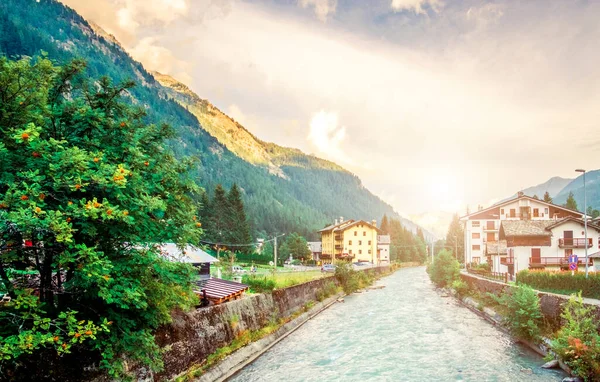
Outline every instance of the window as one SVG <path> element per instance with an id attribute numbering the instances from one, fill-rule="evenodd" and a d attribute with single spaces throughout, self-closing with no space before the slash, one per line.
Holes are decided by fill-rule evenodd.
<path id="1" fill-rule="evenodd" d="M 363 236 L 366 236 L 366 231 L 363 231 Z"/>
<path id="2" fill-rule="evenodd" d="M 352 250 L 350 249 L 348 253 L 351 255 L 352 254 Z"/>
<path id="3" fill-rule="evenodd" d="M 354 231 L 354 236 L 357 236 L 357 231 Z"/>
<path id="4" fill-rule="evenodd" d="M 362 241 L 360 239 L 358 242 L 358 245 L 362 245 Z"/>
<path id="5" fill-rule="evenodd" d="M 362 254 L 362 250 L 359 249 L 359 254 Z"/>
<path id="6" fill-rule="evenodd" d="M 544 212 L 547 216 L 549 213 L 549 209 L 547 208 L 545 208 Z"/>
<path id="7" fill-rule="evenodd" d="M 480 227 L 480 221 L 473 221 L 472 223 L 472 227 Z"/>
<path id="8" fill-rule="evenodd" d="M 472 245 L 472 250 L 477 251 L 481 250 L 480 249 L 480 245 Z"/>
<path id="9" fill-rule="evenodd" d="M 504 215 L 504 209 L 500 209 L 500 214 L 503 215 Z"/>
<path id="10" fill-rule="evenodd" d="M 540 217 L 539 210 L 538 208 L 534 208 L 533 211 L 533 217 Z"/>
<path id="11" fill-rule="evenodd" d="M 368 254 L 371 254 L 372 252 L 370 248 L 368 251 Z"/>
<path id="12" fill-rule="evenodd" d="M 480 239 L 480 233 L 474 233 L 476 232 L 472 233 L 472 239 Z"/>
<path id="13" fill-rule="evenodd" d="M 514 209 L 510 209 L 510 217 L 512 218 L 516 217 L 516 210 Z"/>
<path id="14" fill-rule="evenodd" d="M 486 227 L 488 230 L 492 230 L 495 229 L 495 222 L 493 221 L 487 221 L 486 226 Z"/>
<path id="15" fill-rule="evenodd" d="M 348 245 L 352 245 L 352 240 L 349 240 Z"/>
<path id="16" fill-rule="evenodd" d="M 368 245 L 372 245 L 372 241 L 370 239 L 368 242 Z"/>

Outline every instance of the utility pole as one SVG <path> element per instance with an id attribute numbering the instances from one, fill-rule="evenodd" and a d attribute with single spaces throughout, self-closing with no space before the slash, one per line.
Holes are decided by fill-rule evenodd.
<path id="1" fill-rule="evenodd" d="M 273 272 L 275 273 L 277 269 L 277 236 L 275 236 L 274 241 L 274 268 Z"/>
<path id="2" fill-rule="evenodd" d="M 431 259 L 432 264 L 434 261 L 435 245 L 435 241 L 432 242 Z"/>
<path id="3" fill-rule="evenodd" d="M 583 173 L 584 196 L 584 216 L 585 248 L 585 274 L 586 280 L 588 277 L 588 245 L 587 222 L 587 208 L 586 185 L 586 179 L 585 181 L 586 170 L 584 169 L 577 169 L 574 171 Z"/>

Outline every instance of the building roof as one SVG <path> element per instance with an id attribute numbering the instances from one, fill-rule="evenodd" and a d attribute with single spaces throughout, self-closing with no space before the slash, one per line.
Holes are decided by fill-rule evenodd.
<path id="1" fill-rule="evenodd" d="M 486 254 L 491 255 L 502 255 L 507 254 L 507 241 L 505 240 L 501 240 L 499 241 L 488 241 L 486 245 Z"/>
<path id="2" fill-rule="evenodd" d="M 378 235 L 377 238 L 378 244 L 384 245 L 389 244 L 391 243 L 391 239 L 390 235 Z"/>
<path id="3" fill-rule="evenodd" d="M 537 202 L 543 205 L 549 206 L 565 211 L 572 213 L 576 213 L 583 216 L 582 212 L 570 209 L 563 206 L 558 205 L 551 203 L 525 195 L 521 195 L 498 203 L 491 206 L 487 208 L 482 209 L 460 217 L 460 221 L 468 220 L 472 215 L 476 215 L 485 212 L 498 208 L 522 199 L 527 199 L 531 201 Z"/>
<path id="4" fill-rule="evenodd" d="M 181 262 L 194 264 L 203 263 L 213 263 L 218 261 L 217 259 L 201 249 L 190 245 L 186 246 L 183 251 L 174 243 L 162 243 L 159 247 L 163 255 L 167 256 L 173 260 Z"/>
<path id="5" fill-rule="evenodd" d="M 322 252 L 322 242 L 318 241 L 319 242 L 309 242 L 307 243 L 309 248 L 312 253 L 318 253 Z"/>
<path id="6" fill-rule="evenodd" d="M 500 229 L 504 234 L 505 237 L 521 236 L 550 236 L 553 234 L 547 228 L 557 222 L 553 220 L 503 220 L 501 223 Z"/>
<path id="7" fill-rule="evenodd" d="M 551 225 L 546 228 L 548 229 L 552 229 L 568 222 L 573 222 L 578 223 L 582 226 L 586 225 L 585 224 L 584 220 L 579 218 L 571 217 L 567 217 L 556 221 Z M 600 226 L 599 226 L 595 223 L 589 220 L 588 219 L 587 226 L 596 230 L 600 231 Z"/>
<path id="8" fill-rule="evenodd" d="M 317 232 L 325 232 L 330 231 L 337 232 L 344 231 L 354 226 L 359 224 L 363 224 L 369 226 L 369 227 L 374 229 L 378 232 L 381 232 L 378 227 L 377 227 L 366 221 L 362 220 L 350 220 L 343 222 L 336 225 L 331 225 L 320 230 Z"/>
<path id="9" fill-rule="evenodd" d="M 239 296 L 245 291 L 249 289 L 248 285 L 231 281 L 214 278 L 200 280 L 195 282 L 193 287 L 194 291 L 202 296 L 202 292 L 206 291 L 207 298 L 211 301 L 218 304 L 230 300 Z"/>

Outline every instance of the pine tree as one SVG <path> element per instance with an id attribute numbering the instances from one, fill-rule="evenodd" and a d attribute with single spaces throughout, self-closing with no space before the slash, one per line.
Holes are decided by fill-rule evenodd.
<path id="1" fill-rule="evenodd" d="M 215 188 L 213 200 L 211 204 L 212 208 L 211 227 L 214 231 L 212 235 L 213 239 L 217 242 L 227 242 L 230 225 L 229 223 L 231 214 L 231 210 L 227 196 L 225 191 L 221 184 L 218 184 Z"/>
<path id="2" fill-rule="evenodd" d="M 229 208 L 229 222 L 230 230 L 228 234 L 230 243 L 241 244 L 247 244 L 252 242 L 249 225 L 245 211 L 244 206 L 238 186 L 235 183 L 231 188 L 227 197 Z M 244 248 L 244 252 L 248 252 L 253 249 L 249 247 L 241 247 Z"/>
<path id="3" fill-rule="evenodd" d="M 380 226 L 380 230 L 385 234 L 389 234 L 389 228 L 390 230 L 388 218 L 386 214 L 384 214 Z"/>
<path id="4" fill-rule="evenodd" d="M 544 202 L 551 203 L 553 203 L 553 200 L 548 191 L 546 191 L 543 197 Z"/>
<path id="5" fill-rule="evenodd" d="M 567 208 L 574 210 L 578 210 L 577 203 L 574 197 L 574 196 L 573 192 L 570 192 L 568 196 L 567 200 L 564 206 Z"/>
<path id="6" fill-rule="evenodd" d="M 199 209 L 199 218 L 205 233 L 204 239 L 209 241 L 213 240 L 214 229 L 212 227 L 212 206 L 210 200 L 206 191 L 202 190 L 200 194 Z"/>
<path id="7" fill-rule="evenodd" d="M 448 249 L 452 251 L 459 262 L 464 262 L 464 231 L 462 226 L 459 220 L 458 214 L 455 214 L 449 226 L 448 231 L 446 237 L 446 244 L 448 247 Z M 454 252 L 458 251 L 458 253 Z"/>
<path id="8" fill-rule="evenodd" d="M 533 197 L 534 199 L 539 200 L 539 198 L 537 194 L 534 194 Z"/>

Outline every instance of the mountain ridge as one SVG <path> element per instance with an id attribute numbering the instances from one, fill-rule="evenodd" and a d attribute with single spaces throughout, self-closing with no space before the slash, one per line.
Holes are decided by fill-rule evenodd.
<path id="1" fill-rule="evenodd" d="M 87 73 L 92 77 L 109 76 L 115 83 L 133 79 L 139 84 L 128 94 L 132 102 L 147 109 L 147 123 L 170 123 L 179 135 L 169 144 L 176 154 L 198 157 L 198 164 L 193 170 L 193 177 L 210 192 L 218 182 L 229 188 L 234 183 L 239 184 L 255 232 L 263 235 L 276 232 L 298 232 L 309 237 L 314 236 L 317 229 L 341 216 L 366 220 L 379 219 L 385 214 L 399 218 L 412 232 L 416 231 L 416 224 L 400 215 L 388 204 L 366 189 L 358 177 L 334 163 L 303 153 L 299 149 L 284 148 L 275 144 L 261 141 L 243 127 L 207 101 L 202 105 L 214 115 L 217 122 L 228 122 L 224 125 L 244 137 L 247 145 L 231 145 L 234 136 L 219 132 L 216 126 L 204 126 L 196 115 L 189 111 L 177 101 L 173 89 L 164 86 L 140 63 L 134 60 L 117 40 L 97 25 L 93 25 L 70 8 L 55 0 L 3 0 L 0 5 L 0 53 L 10 57 L 23 56 L 35 57 L 42 51 L 58 65 L 83 56 L 87 62 Z M 203 118 L 209 119 L 210 113 L 197 113 Z M 239 156 L 228 147 L 239 151 Z"/>

